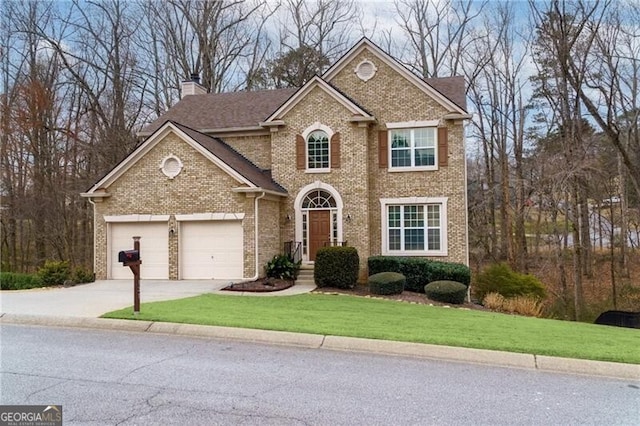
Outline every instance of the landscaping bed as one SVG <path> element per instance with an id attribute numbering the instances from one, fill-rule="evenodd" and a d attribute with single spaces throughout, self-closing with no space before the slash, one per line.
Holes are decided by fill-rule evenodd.
<path id="1" fill-rule="evenodd" d="M 291 287 L 294 285 L 294 281 L 274 278 L 261 278 L 256 280 L 247 282 L 235 283 L 222 289 L 226 291 L 249 292 L 254 292 L 258 293 L 263 292 L 269 292 L 280 291 Z"/>

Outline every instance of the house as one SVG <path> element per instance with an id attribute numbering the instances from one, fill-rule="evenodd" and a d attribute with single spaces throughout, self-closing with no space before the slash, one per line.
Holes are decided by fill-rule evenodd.
<path id="1" fill-rule="evenodd" d="M 142 279 L 250 279 L 264 274 L 264 264 L 286 248 L 306 262 L 313 262 L 319 247 L 344 243 L 356 247 L 361 259 L 361 276 L 366 276 L 366 258 L 373 255 L 422 256 L 445 261 L 468 263 L 464 120 L 470 118 L 465 109 L 465 85 L 463 77 L 420 79 L 366 38 L 356 44 L 321 76 L 314 77 L 301 88 L 216 94 L 207 94 L 195 78 L 182 84 L 182 100 L 140 133 L 147 138 L 125 159 L 82 195 L 93 201 L 95 214 L 95 272 L 98 279 L 130 278 L 130 271 L 118 263 L 117 251 L 132 247 L 132 236 L 141 236 Z"/>

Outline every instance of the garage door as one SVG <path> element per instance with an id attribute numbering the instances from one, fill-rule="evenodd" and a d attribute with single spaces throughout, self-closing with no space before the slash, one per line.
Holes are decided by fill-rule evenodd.
<path id="1" fill-rule="evenodd" d="M 161 222 L 143 223 L 138 222 L 134 223 L 110 223 L 111 235 L 110 247 L 111 253 L 111 279 L 131 279 L 133 275 L 130 269 L 118 262 L 118 252 L 122 250 L 128 250 L 133 248 L 133 236 L 141 236 L 140 247 L 142 264 L 141 269 L 141 279 L 168 279 L 168 222 Z"/>
<path id="2" fill-rule="evenodd" d="M 203 221 L 181 222 L 180 229 L 180 254 L 179 258 L 181 273 L 181 279 L 239 279 L 243 277 L 243 238 L 242 221 Z"/>

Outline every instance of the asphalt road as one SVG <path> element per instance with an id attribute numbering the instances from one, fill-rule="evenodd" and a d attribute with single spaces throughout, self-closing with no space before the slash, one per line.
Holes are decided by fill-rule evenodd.
<path id="1" fill-rule="evenodd" d="M 227 424 L 284 425 L 470 424 L 593 425 L 640 425 L 640 382 L 555 374 L 534 371 L 314 349 L 304 349 L 155 334 L 7 325 L 3 325 L 0 334 L 0 404 L 63 404 L 64 425 L 152 425 L 159 424 L 202 425 Z"/>

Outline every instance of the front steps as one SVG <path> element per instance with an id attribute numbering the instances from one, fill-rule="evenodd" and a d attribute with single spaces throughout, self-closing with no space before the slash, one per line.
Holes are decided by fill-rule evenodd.
<path id="1" fill-rule="evenodd" d="M 296 285 L 301 284 L 315 285 L 314 276 L 314 264 L 302 264 L 299 271 L 298 277 L 295 283 Z"/>

